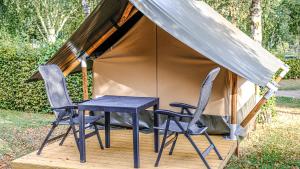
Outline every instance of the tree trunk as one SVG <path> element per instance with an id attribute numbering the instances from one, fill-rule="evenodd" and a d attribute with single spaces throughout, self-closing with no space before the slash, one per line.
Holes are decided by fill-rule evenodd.
<path id="1" fill-rule="evenodd" d="M 262 44 L 262 13 L 261 4 L 261 0 L 252 0 L 251 8 L 250 8 L 251 26 L 251 35 L 254 40 L 260 44 Z M 256 95 L 259 96 L 260 92 L 259 86 L 257 84 L 256 86 Z"/>
<path id="2" fill-rule="evenodd" d="M 252 0 L 251 6 L 250 8 L 251 26 L 251 37 L 257 42 L 261 45 L 262 45 L 262 13 L 261 4 L 261 0 Z M 255 89 L 256 99 L 259 99 L 260 97 L 260 87 L 257 85 L 255 85 Z M 256 129 L 257 119 L 255 119 L 254 126 L 250 127 L 251 128 L 254 130 Z"/>
<path id="3" fill-rule="evenodd" d="M 250 8 L 251 26 L 251 34 L 253 39 L 260 44 L 262 44 L 262 13 L 261 4 L 261 0 L 252 0 L 251 8 Z"/>
<path id="4" fill-rule="evenodd" d="M 90 13 L 90 8 L 86 0 L 82 0 L 82 5 L 85 16 L 86 17 L 88 17 Z"/>
<path id="5" fill-rule="evenodd" d="M 49 43 L 55 43 L 57 38 L 56 35 L 56 33 L 55 28 L 48 28 L 48 32 L 47 39 Z"/>

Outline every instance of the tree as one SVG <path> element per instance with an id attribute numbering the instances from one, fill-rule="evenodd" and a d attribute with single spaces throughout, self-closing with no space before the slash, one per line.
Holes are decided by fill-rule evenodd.
<path id="1" fill-rule="evenodd" d="M 212 7 L 224 17 L 229 21 L 235 25 L 244 32 L 247 33 L 251 32 L 250 31 L 249 19 L 249 15 L 250 1 L 248 0 L 203 0 L 207 3 Z"/>
<path id="2" fill-rule="evenodd" d="M 74 0 L 70 0 L 66 1 L 62 0 L 34 0 L 33 2 L 33 6 L 35 10 L 36 15 L 39 21 L 39 25 L 37 25 L 37 28 L 44 40 L 45 40 L 50 43 L 54 43 L 57 39 L 60 33 L 65 25 L 67 21 L 69 21 L 72 16 L 77 12 L 79 8 L 78 1 Z"/>
<path id="3" fill-rule="evenodd" d="M 91 11 L 90 12 L 90 8 L 86 0 L 82 0 L 82 5 L 85 16 L 86 17 L 88 17 L 89 16 Z"/>
<path id="4" fill-rule="evenodd" d="M 264 31 L 263 38 L 263 44 L 266 48 L 275 50 L 277 54 L 278 53 L 285 53 L 287 49 L 291 46 L 296 45 L 299 39 L 300 31 L 300 0 L 273 0 L 271 1 L 266 1 L 262 4 L 263 10 L 263 33 Z"/>
<path id="5" fill-rule="evenodd" d="M 261 0 L 252 0 L 251 8 L 250 8 L 251 26 L 251 36 L 254 40 L 260 44 L 262 44 L 262 13 L 261 4 Z"/>

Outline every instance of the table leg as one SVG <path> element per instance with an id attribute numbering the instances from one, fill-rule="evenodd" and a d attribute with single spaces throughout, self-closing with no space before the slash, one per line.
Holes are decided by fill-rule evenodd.
<path id="1" fill-rule="evenodd" d="M 135 113 L 132 113 L 133 130 L 133 140 L 134 156 L 134 168 L 139 168 L 140 166 L 139 148 L 139 119 L 138 115 L 139 116 L 138 112 L 133 112 Z"/>
<path id="2" fill-rule="evenodd" d="M 105 146 L 106 148 L 110 148 L 110 112 L 105 112 Z"/>
<path id="3" fill-rule="evenodd" d="M 86 155 L 85 138 L 85 118 L 84 111 L 79 111 L 79 141 L 80 157 L 80 162 L 82 163 L 86 162 Z"/>
<path id="4" fill-rule="evenodd" d="M 158 129 L 154 129 L 154 150 L 157 154 L 158 153 L 159 147 L 159 131 Z M 158 114 L 154 113 L 154 127 L 159 127 L 159 119 Z M 154 106 L 154 111 L 158 109 L 159 105 L 158 104 Z"/>

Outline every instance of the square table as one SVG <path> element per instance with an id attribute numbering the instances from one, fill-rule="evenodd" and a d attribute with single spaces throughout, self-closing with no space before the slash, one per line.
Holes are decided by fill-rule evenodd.
<path id="1" fill-rule="evenodd" d="M 110 112 L 126 113 L 130 113 L 132 115 L 133 137 L 134 166 L 136 168 L 140 168 L 139 145 L 139 113 L 153 106 L 154 111 L 159 108 L 159 98 L 151 97 L 143 97 L 121 96 L 116 96 L 106 95 L 101 97 L 78 104 L 79 119 L 79 139 L 80 159 L 81 163 L 86 161 L 85 135 L 85 126 L 84 110 L 95 111 L 105 111 L 105 142 L 106 148 L 110 148 Z M 154 151 L 158 153 L 159 139 L 158 130 L 154 128 Z M 158 120 L 158 116 L 154 113 L 154 126 L 157 127 L 159 122 Z"/>

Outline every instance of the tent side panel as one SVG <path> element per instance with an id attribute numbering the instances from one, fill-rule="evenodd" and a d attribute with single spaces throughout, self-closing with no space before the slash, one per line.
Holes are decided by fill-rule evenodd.
<path id="1" fill-rule="evenodd" d="M 138 96 L 156 96 L 156 75 L 155 38 L 155 25 L 141 20 L 120 40 L 108 51 L 94 61 L 93 70 L 94 74 L 93 87 L 93 97 L 96 97 L 104 95 L 115 95 Z"/>
<path id="2" fill-rule="evenodd" d="M 160 107 L 166 109 L 170 109 L 169 103 L 175 101 L 188 103 L 193 105 L 197 105 L 199 95 L 200 87 L 207 73 L 212 69 L 219 66 L 179 41 L 161 29 L 155 26 L 156 25 L 144 16 L 125 36 L 108 51 L 95 60 L 93 68 L 94 69 L 93 94 L 94 97 L 105 95 L 151 96 L 158 96 L 161 102 Z M 230 86 L 228 70 L 221 67 L 222 69 L 215 82 L 213 92 L 207 108 L 204 114 L 224 116 L 230 116 Z"/>
<path id="3" fill-rule="evenodd" d="M 160 98 L 161 105 L 165 107 L 171 102 L 182 102 L 194 105 L 197 105 L 199 98 L 201 85 L 208 72 L 219 65 L 204 57 L 194 50 L 176 39 L 160 28 L 157 28 L 157 33 L 158 41 L 157 48 L 158 58 L 158 95 Z M 227 70 L 221 67 L 221 71 L 214 84 L 212 94 L 206 110 L 204 114 L 225 116 L 230 114 L 230 86 L 228 72 Z"/>
<path id="4" fill-rule="evenodd" d="M 242 77 L 238 76 L 237 84 L 238 86 L 238 91 L 237 104 L 238 118 L 237 116 L 238 124 L 248 115 L 248 114 L 255 105 L 256 103 L 255 84 L 247 80 Z"/>

